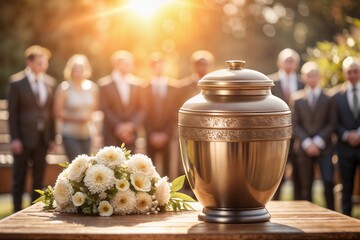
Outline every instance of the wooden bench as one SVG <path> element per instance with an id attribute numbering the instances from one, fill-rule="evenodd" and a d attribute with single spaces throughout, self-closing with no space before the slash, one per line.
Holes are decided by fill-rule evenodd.
<path id="1" fill-rule="evenodd" d="M 12 176 L 12 168 L 13 158 L 10 151 L 10 136 L 8 130 L 8 123 L 7 100 L 0 100 L 0 184 L 0 193 L 11 193 Z M 57 139 L 57 143 L 56 152 L 48 155 L 46 159 L 47 165 L 45 174 L 44 179 L 44 186 L 50 185 L 54 185 L 54 184 L 59 173 L 64 169 L 57 164 L 69 161 L 65 155 L 60 136 L 58 134 Z M 102 139 L 99 134 L 101 131 L 101 125 L 103 117 L 101 112 L 100 111 L 93 113 L 93 121 L 96 129 L 97 135 L 93 137 L 92 146 L 92 152 L 96 152 L 100 148 L 102 144 Z M 27 174 L 26 187 L 26 191 L 29 192 L 32 190 L 31 183 L 31 167 L 29 167 Z"/>
<path id="2" fill-rule="evenodd" d="M 0 184 L 0 193 L 11 193 L 12 175 L 12 168 L 13 158 L 10 151 L 10 136 L 8 132 L 8 122 L 7 101 L 5 100 L 0 100 Z M 61 144 L 58 145 L 56 153 L 51 154 L 47 155 L 47 166 L 44 179 L 44 186 L 53 185 L 58 175 L 63 169 L 57 164 L 67 161 L 67 159 L 63 152 Z M 26 186 L 26 191 L 30 192 L 32 188 L 31 185 L 31 167 L 29 167 L 27 175 Z"/>
<path id="3" fill-rule="evenodd" d="M 231 240 L 236 239 L 339 239 L 360 239 L 360 220 L 352 218 L 305 201 L 273 201 L 268 204 L 267 208 L 272 216 L 270 222 L 246 224 L 225 224 L 207 223 L 199 221 L 197 217 L 201 209 L 200 203 L 192 205 L 198 210 L 178 213 L 168 212 L 155 215 L 137 215 L 104 217 L 90 216 L 53 212 L 43 212 L 41 203 L 29 207 L 0 221 L 0 239 L 99 239 L 104 240 L 111 239 L 116 240 L 127 239 L 156 239 L 163 240 L 202 239 L 206 240 L 221 239 Z"/>

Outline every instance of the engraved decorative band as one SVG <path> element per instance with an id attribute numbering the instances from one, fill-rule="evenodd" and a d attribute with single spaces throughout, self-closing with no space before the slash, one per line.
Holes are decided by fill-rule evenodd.
<path id="1" fill-rule="evenodd" d="M 292 135 L 292 127 L 275 128 L 265 129 L 242 129 L 238 130 L 216 129 L 203 129 L 187 127 L 179 126 L 179 133 L 182 138 L 189 139 L 197 141 L 220 141 L 231 142 L 246 141 L 269 140 L 281 140 L 290 139 Z"/>
<path id="2" fill-rule="evenodd" d="M 179 126 L 193 127 L 200 128 L 235 128 L 237 129 L 263 127 L 282 127 L 291 125 L 291 114 L 282 115 L 260 116 L 228 116 L 220 116 L 198 115 L 189 115 L 185 113 L 179 112 Z"/>

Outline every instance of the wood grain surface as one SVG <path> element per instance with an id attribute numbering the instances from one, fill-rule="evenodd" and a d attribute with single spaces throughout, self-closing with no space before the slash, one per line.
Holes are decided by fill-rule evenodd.
<path id="1" fill-rule="evenodd" d="M 195 204 L 196 211 L 183 212 L 179 213 L 168 212 L 155 215 L 138 215 L 103 217 L 99 217 L 43 211 L 41 204 L 36 204 L 27 208 L 0 221 L 0 239 L 103 239 L 114 239 L 118 240 L 125 239 L 157 239 L 161 240 L 202 239 L 222 239 L 226 240 L 235 239 L 360 239 L 360 220 L 352 218 L 305 201 L 273 201 L 268 203 L 267 208 L 272 216 L 270 221 L 265 223 L 239 224 L 225 224 L 207 223 L 198 221 L 197 216 L 201 209 L 200 204 Z"/>

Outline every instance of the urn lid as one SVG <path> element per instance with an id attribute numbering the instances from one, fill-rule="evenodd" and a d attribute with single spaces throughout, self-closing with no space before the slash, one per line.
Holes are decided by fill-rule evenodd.
<path id="1" fill-rule="evenodd" d="M 200 80 L 198 84 L 201 89 L 203 94 L 213 94 L 228 95 L 237 94 L 239 91 L 244 92 L 244 90 L 268 90 L 274 85 L 272 80 L 262 73 L 254 70 L 244 68 L 245 61 L 239 60 L 229 60 L 225 62 L 228 66 L 228 69 L 217 70 L 206 75 Z"/>

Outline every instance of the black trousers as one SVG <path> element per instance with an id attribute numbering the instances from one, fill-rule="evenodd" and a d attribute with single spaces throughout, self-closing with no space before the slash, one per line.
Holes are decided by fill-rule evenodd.
<path id="1" fill-rule="evenodd" d="M 333 178 L 334 174 L 334 166 L 332 163 L 332 156 L 329 154 L 325 156 L 315 157 L 309 157 L 302 151 L 297 158 L 298 173 L 300 182 L 300 200 L 313 201 L 312 192 L 312 187 L 314 179 L 314 168 L 316 161 L 319 165 L 322 179 L 324 186 L 324 192 L 326 203 L 327 208 L 334 210 L 334 193 L 333 195 L 334 182 Z"/>
<path id="2" fill-rule="evenodd" d="M 169 163 L 170 159 L 170 143 L 168 142 L 162 149 L 158 149 L 154 148 L 149 144 L 148 143 L 147 153 L 148 157 L 152 158 L 153 163 L 156 168 L 157 172 L 159 173 L 161 177 L 168 176 L 169 176 L 171 163 Z"/>
<path id="3" fill-rule="evenodd" d="M 43 189 L 43 180 L 45 171 L 47 150 L 48 147 L 43 141 L 41 136 L 38 145 L 33 148 L 28 148 L 24 147 L 24 151 L 22 153 L 17 155 L 13 154 L 14 160 L 12 170 L 12 187 L 13 207 L 13 211 L 16 212 L 22 209 L 22 196 L 24 192 L 27 172 L 28 166 L 31 165 L 32 167 L 32 181 L 31 200 L 32 202 L 38 198 L 39 194 L 34 191 L 37 189 Z"/>
<path id="4" fill-rule="evenodd" d="M 350 157 L 345 157 L 339 156 L 339 169 L 343 187 L 342 194 L 342 210 L 345 215 L 351 216 L 353 203 L 352 205 L 352 196 L 354 184 L 354 180 L 357 166 L 360 165 L 360 155 L 356 154 L 354 156 Z"/>

